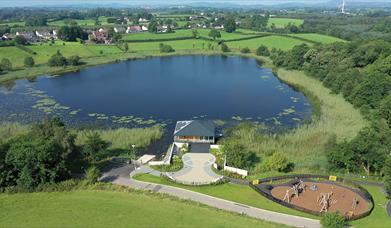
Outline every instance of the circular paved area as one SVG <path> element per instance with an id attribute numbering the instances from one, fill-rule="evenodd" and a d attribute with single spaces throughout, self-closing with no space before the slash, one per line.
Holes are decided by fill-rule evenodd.
<path id="1" fill-rule="evenodd" d="M 182 158 L 184 166 L 180 171 L 169 174 L 173 179 L 179 182 L 186 184 L 208 184 L 216 181 L 223 176 L 214 173 L 211 167 L 215 161 L 215 157 L 209 153 L 186 153 Z"/>

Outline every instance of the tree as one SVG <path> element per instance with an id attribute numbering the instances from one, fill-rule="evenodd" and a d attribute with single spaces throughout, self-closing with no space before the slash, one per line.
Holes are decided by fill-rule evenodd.
<path id="1" fill-rule="evenodd" d="M 18 35 L 16 36 L 15 36 L 14 40 L 15 44 L 23 45 L 27 44 L 27 41 L 24 36 Z"/>
<path id="2" fill-rule="evenodd" d="M 69 65 L 73 66 L 77 66 L 81 64 L 80 59 L 81 58 L 77 55 L 72 55 L 74 56 L 69 57 L 67 61 Z"/>
<path id="3" fill-rule="evenodd" d="M 211 29 L 208 35 L 208 36 L 213 38 L 213 40 L 216 40 L 216 38 L 221 38 L 221 34 L 218 30 L 214 29 Z"/>
<path id="4" fill-rule="evenodd" d="M 156 21 L 151 21 L 148 25 L 148 31 L 152 33 L 156 33 L 157 32 L 157 28 L 158 24 Z"/>
<path id="5" fill-rule="evenodd" d="M 57 51 L 57 53 L 51 56 L 51 57 L 48 61 L 48 65 L 52 67 L 66 66 L 67 64 L 67 59 L 59 52 L 61 51 Z"/>
<path id="6" fill-rule="evenodd" d="M 129 48 L 129 46 L 127 42 L 126 41 L 123 45 L 123 48 L 125 52 L 128 52 Z"/>
<path id="7" fill-rule="evenodd" d="M 388 124 L 388 125 L 391 129 L 391 94 L 388 95 L 388 96 L 381 101 L 379 108 L 377 112 L 377 115 L 381 118 L 385 119 Z"/>
<path id="8" fill-rule="evenodd" d="M 249 48 L 248 47 L 244 47 L 246 48 L 242 48 L 241 51 L 240 49 L 241 53 L 246 54 L 251 52 Z"/>
<path id="9" fill-rule="evenodd" d="M 63 125 L 58 119 L 53 119 L 34 125 L 28 133 L 12 139 L 8 142 L 5 160 L 6 167 L 1 176 L 6 173 L 7 179 L 6 186 L 12 186 L 16 185 L 28 189 L 32 189 L 41 184 L 50 183 L 63 180 L 69 176 L 69 167 L 72 162 L 71 158 L 75 150 L 75 136 L 69 133 Z"/>
<path id="10" fill-rule="evenodd" d="M 100 135 L 96 132 L 93 132 L 87 135 L 87 139 L 84 145 L 83 146 L 83 153 L 85 157 L 87 160 L 92 161 L 97 161 L 105 155 L 108 148 L 110 144 L 102 139 L 101 139 Z"/>
<path id="11" fill-rule="evenodd" d="M 97 180 L 100 178 L 101 174 L 99 170 L 96 166 L 90 166 L 85 172 L 85 179 L 88 184 L 94 184 L 99 181 Z"/>
<path id="12" fill-rule="evenodd" d="M 224 28 L 226 32 L 231 33 L 235 31 L 236 29 L 236 23 L 234 18 L 230 17 L 231 18 L 226 19 L 224 23 Z"/>
<path id="13" fill-rule="evenodd" d="M 223 151 L 225 152 L 226 158 L 226 162 L 228 166 L 232 166 L 236 168 L 244 169 L 248 169 L 252 167 L 254 163 L 256 157 L 255 153 L 251 151 L 247 151 L 244 146 L 239 143 L 235 141 L 228 141 L 224 144 Z"/>
<path id="14" fill-rule="evenodd" d="M 12 65 L 11 61 L 7 58 L 3 58 L 0 63 L 2 69 L 8 71 L 12 70 Z"/>
<path id="15" fill-rule="evenodd" d="M 160 52 L 165 53 L 174 52 L 176 51 L 172 48 L 173 47 L 169 45 L 165 45 L 161 43 L 160 45 L 159 43 L 159 46 Z"/>
<path id="16" fill-rule="evenodd" d="M 47 26 L 47 20 L 46 16 L 34 16 L 32 17 L 31 17 L 26 20 L 25 21 L 25 25 L 27 26 L 38 27 L 42 27 Z"/>
<path id="17" fill-rule="evenodd" d="M 199 33 L 198 34 L 198 30 L 197 29 L 193 29 L 192 32 L 192 34 L 193 38 L 197 38 Z"/>
<path id="18" fill-rule="evenodd" d="M 77 38 L 81 39 L 82 40 L 86 40 L 88 35 L 82 30 L 80 26 L 63 26 L 59 29 L 58 34 L 58 36 L 61 40 L 73 42 L 77 40 Z"/>
<path id="19" fill-rule="evenodd" d="M 29 56 L 27 57 L 25 57 L 24 62 L 25 67 L 33 67 L 35 64 L 35 62 L 33 58 Z"/>
<path id="20" fill-rule="evenodd" d="M 264 168 L 269 171 L 275 171 L 282 172 L 286 172 L 289 167 L 289 163 L 288 160 L 284 154 L 280 152 L 275 152 L 277 153 L 273 153 L 273 155 L 266 160 L 264 164 Z"/>
<path id="21" fill-rule="evenodd" d="M 230 50 L 228 46 L 224 43 L 224 42 L 220 44 L 222 52 L 230 52 Z"/>
<path id="22" fill-rule="evenodd" d="M 257 48 L 256 53 L 257 56 L 269 56 L 270 54 L 269 50 L 268 49 L 265 45 L 261 45 L 261 46 Z"/>
<path id="23" fill-rule="evenodd" d="M 388 195 L 390 199 L 391 195 L 391 157 L 389 154 L 385 162 L 383 170 L 384 176 L 384 186 Z"/>
<path id="24" fill-rule="evenodd" d="M 321 219 L 321 221 L 320 221 L 323 228 L 345 228 L 347 225 L 346 219 L 338 213 L 326 213 Z"/>

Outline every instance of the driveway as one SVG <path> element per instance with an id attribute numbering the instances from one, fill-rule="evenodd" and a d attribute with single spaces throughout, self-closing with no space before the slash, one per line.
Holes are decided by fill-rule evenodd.
<path id="1" fill-rule="evenodd" d="M 214 182 L 223 177 L 217 174 L 212 170 L 212 166 L 215 162 L 215 158 L 212 154 L 208 153 L 188 153 L 183 155 L 182 159 L 184 166 L 180 171 L 168 174 L 174 179 L 179 182 L 186 184 L 206 184 Z"/>

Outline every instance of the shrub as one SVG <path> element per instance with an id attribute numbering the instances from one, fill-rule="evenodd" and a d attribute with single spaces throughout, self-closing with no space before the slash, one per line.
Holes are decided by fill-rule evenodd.
<path id="1" fill-rule="evenodd" d="M 67 64 L 67 60 L 58 50 L 57 53 L 51 56 L 51 57 L 48 62 L 48 65 L 52 67 L 57 66 L 66 66 Z"/>
<path id="2" fill-rule="evenodd" d="M 244 47 L 246 48 L 242 48 L 241 51 L 240 49 L 241 53 L 246 54 L 251 52 L 249 48 L 248 47 Z"/>
<path id="3" fill-rule="evenodd" d="M 111 144 L 103 140 L 97 132 L 94 132 L 87 135 L 87 139 L 84 146 L 83 147 L 83 151 L 84 155 L 88 160 L 92 161 L 96 161 L 103 156 L 110 145 Z"/>
<path id="4" fill-rule="evenodd" d="M 256 53 L 257 56 L 269 56 L 270 54 L 270 53 L 267 47 L 263 45 L 261 45 L 261 46 L 257 48 Z"/>
<path id="5" fill-rule="evenodd" d="M 97 182 L 101 175 L 99 169 L 97 167 L 93 166 L 89 167 L 85 172 L 85 179 L 88 184 L 95 184 Z"/>
<path id="6" fill-rule="evenodd" d="M 224 43 L 222 43 L 220 44 L 222 52 L 230 52 L 230 50 L 228 46 Z"/>
<path id="7" fill-rule="evenodd" d="M 280 152 L 275 152 L 277 153 L 273 153 L 273 155 L 266 159 L 266 160 L 263 167 L 264 167 L 265 170 L 270 171 L 274 171 L 285 172 L 289 168 L 289 164 L 288 160 L 284 154 Z"/>
<path id="8" fill-rule="evenodd" d="M 321 223 L 322 227 L 327 228 L 343 228 L 347 226 L 347 222 L 346 222 L 345 218 L 338 213 L 326 213 L 321 219 Z"/>
<path id="9" fill-rule="evenodd" d="M 6 58 L 4 58 L 2 59 L 0 64 L 2 69 L 8 71 L 12 69 L 12 64 L 10 60 Z"/>
<path id="10" fill-rule="evenodd" d="M 31 57 L 25 57 L 24 62 L 25 67 L 33 67 L 35 64 L 35 62 L 33 58 Z"/>
<path id="11" fill-rule="evenodd" d="M 176 51 L 172 48 L 173 47 L 169 45 L 165 45 L 161 43 L 160 45 L 159 43 L 159 46 L 160 52 L 165 53 L 175 52 Z"/>
<path id="12" fill-rule="evenodd" d="M 77 66 L 81 64 L 80 59 L 81 58 L 77 55 L 76 55 L 69 57 L 67 61 L 69 65 L 73 66 Z"/>

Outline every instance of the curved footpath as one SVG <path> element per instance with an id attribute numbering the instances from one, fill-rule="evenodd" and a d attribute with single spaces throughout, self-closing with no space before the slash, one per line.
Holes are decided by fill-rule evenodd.
<path id="1" fill-rule="evenodd" d="M 146 190 L 169 195 L 198 202 L 216 208 L 249 216 L 255 218 L 287 225 L 297 227 L 320 228 L 321 226 L 318 220 L 274 212 L 253 207 L 226 200 L 180 188 L 165 185 L 150 183 L 134 180 L 132 177 L 137 174 L 142 173 L 148 173 L 154 175 L 160 175 L 160 172 L 153 170 L 147 166 L 143 166 L 134 171 L 134 169 L 129 166 L 124 166 L 111 170 L 103 175 L 101 179 L 103 181 L 108 181 L 118 185 L 127 186 L 138 189 Z M 128 177 L 130 172 L 130 178 Z"/>

